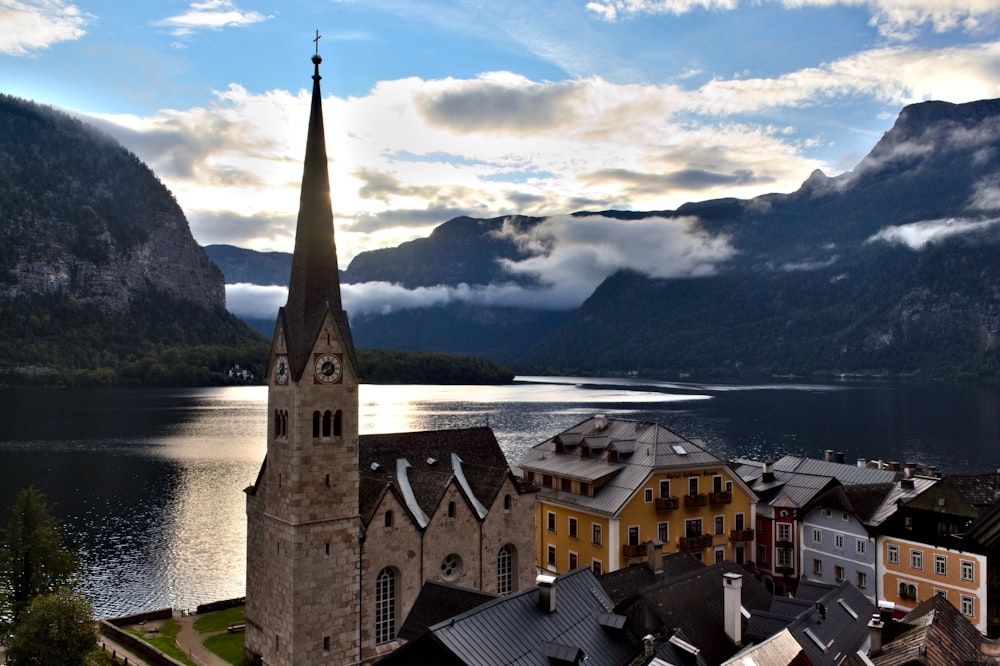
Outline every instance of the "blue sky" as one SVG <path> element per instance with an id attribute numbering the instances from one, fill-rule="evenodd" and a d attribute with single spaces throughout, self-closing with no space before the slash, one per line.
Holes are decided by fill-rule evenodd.
<path id="1" fill-rule="evenodd" d="M 341 265 L 359 252 L 419 237 L 453 216 L 562 215 L 579 210 L 661 210 L 710 198 L 793 191 L 817 168 L 831 176 L 852 169 L 890 127 L 903 105 L 930 99 L 959 102 L 1000 96 L 1000 0 L 388 0 L 230 0 L 125 2 L 118 0 L 0 0 L 0 80 L 4 92 L 61 108 L 100 126 L 145 160 L 179 199 L 197 241 L 283 251 L 291 248 L 307 116 L 314 32 L 319 29 L 328 144 Z M 552 225 L 551 233 L 579 233 L 564 219 Z M 718 239 L 694 239 L 710 254 Z"/>

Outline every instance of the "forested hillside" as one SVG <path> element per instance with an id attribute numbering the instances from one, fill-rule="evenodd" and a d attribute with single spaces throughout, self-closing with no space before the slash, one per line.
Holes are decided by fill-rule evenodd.
<path id="1" fill-rule="evenodd" d="M 224 276 L 192 238 L 187 221 L 170 192 L 138 158 L 106 136 L 67 115 L 33 103 L 0 94 L 0 324 L 5 335 L 0 343 L 0 382 L 202 384 L 229 381 L 229 370 L 237 364 L 259 370 L 266 353 L 266 340 L 225 310 Z"/>

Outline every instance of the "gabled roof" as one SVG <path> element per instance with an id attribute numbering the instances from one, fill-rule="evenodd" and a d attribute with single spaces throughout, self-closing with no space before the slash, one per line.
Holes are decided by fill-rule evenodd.
<path id="1" fill-rule="evenodd" d="M 679 628 L 666 639 L 657 643 L 654 652 L 655 657 L 648 666 L 709 666 L 700 649 L 692 644 L 684 632 Z"/>
<path id="2" fill-rule="evenodd" d="M 813 666 L 836 665 L 866 645 L 871 635 L 867 625 L 876 608 L 853 584 L 846 581 L 835 587 L 814 583 L 806 592 L 810 599 L 798 599 L 793 603 L 775 598 L 775 606 L 767 613 L 763 614 L 765 622 L 754 625 L 755 618 L 751 616 L 751 626 L 770 624 L 775 627 L 775 633 L 787 630 L 800 646 Z M 783 627 L 777 628 L 781 616 L 797 609 L 801 609 L 794 618 L 789 618 Z M 815 596 L 824 589 L 826 593 L 821 596 Z"/>
<path id="3" fill-rule="evenodd" d="M 938 478 L 918 476 L 909 479 L 902 479 L 894 483 L 893 487 L 873 514 L 869 520 L 869 525 L 874 526 L 880 525 L 893 515 L 900 504 L 904 504 L 913 498 L 922 493 L 939 481 Z"/>
<path id="4" fill-rule="evenodd" d="M 990 507 L 982 511 L 977 519 L 969 528 L 966 533 L 966 539 L 970 539 L 987 548 L 995 547 L 1000 541 L 1000 499 Z"/>
<path id="5" fill-rule="evenodd" d="M 565 655 L 587 657 L 587 663 L 615 666 L 628 664 L 640 651 L 637 641 L 615 623 L 611 602 L 589 568 L 581 568 L 558 577 L 555 584 L 556 608 L 552 613 L 542 608 L 539 602 L 539 587 L 533 587 L 493 600 L 434 625 L 421 637 L 405 645 L 381 662 L 386 665 L 423 663 L 495 666 L 511 665 L 526 666 L 548 666 Z"/>
<path id="6" fill-rule="evenodd" d="M 592 497 L 542 488 L 541 496 L 560 503 L 577 505 L 592 511 L 613 515 L 623 507 L 652 472 L 658 470 L 695 468 L 714 465 L 722 467 L 726 464 L 697 440 L 687 439 L 658 423 L 596 416 L 584 421 L 529 449 L 516 464 L 519 468 L 536 474 L 575 479 L 601 485 Z M 617 454 L 617 461 L 608 458 Z"/>
<path id="7" fill-rule="evenodd" d="M 359 508 L 366 525 L 370 522 L 387 489 L 391 488 L 420 526 L 424 527 L 428 518 L 434 515 L 448 487 L 454 482 L 473 511 L 481 519 L 493 504 L 505 480 L 512 477 L 504 455 L 491 429 L 486 427 L 464 429 L 427 431 L 387 434 L 361 435 L 359 443 L 359 469 L 360 475 Z M 528 485 L 519 483 L 514 485 L 520 493 L 534 490 Z"/>
<path id="8" fill-rule="evenodd" d="M 704 569 L 705 564 L 686 550 L 662 556 L 663 569 L 655 573 L 647 563 L 638 563 L 601 575 L 598 579 L 601 585 L 616 606 L 640 593 L 644 589 L 661 581 L 673 579 L 691 572 Z"/>
<path id="9" fill-rule="evenodd" d="M 979 631 L 946 599 L 938 594 L 932 596 L 898 621 L 886 624 L 883 630 L 882 650 L 868 657 L 877 666 L 902 666 L 910 664 L 926 664 L 932 666 L 949 666 L 966 663 L 986 663 L 986 657 L 982 652 L 983 638 Z M 892 638 L 886 639 L 891 632 Z"/>
<path id="10" fill-rule="evenodd" d="M 665 578 L 642 590 L 640 594 L 645 606 L 653 612 L 666 629 L 671 631 L 681 627 L 692 643 L 699 648 L 709 664 L 719 663 L 738 649 L 726 634 L 724 626 L 724 573 L 742 574 L 741 606 L 748 611 L 763 610 L 769 606 L 773 597 L 762 584 L 733 562 L 726 561 L 708 566 L 670 578 Z"/>
<path id="11" fill-rule="evenodd" d="M 433 626 L 455 615 L 475 608 L 496 598 L 496 594 L 462 587 L 438 581 L 425 581 L 418 596 L 398 633 L 400 639 L 408 641 L 416 639 Z"/>
<path id="12" fill-rule="evenodd" d="M 878 484 L 863 484 L 847 486 L 840 485 L 828 490 L 810 503 L 809 508 L 845 511 L 855 516 L 858 521 L 866 525 L 870 524 L 870 520 L 883 504 L 886 498 L 894 487 L 894 483 L 880 483 Z"/>

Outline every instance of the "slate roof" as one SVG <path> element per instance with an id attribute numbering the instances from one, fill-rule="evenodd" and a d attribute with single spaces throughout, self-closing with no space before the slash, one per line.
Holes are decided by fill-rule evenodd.
<path id="1" fill-rule="evenodd" d="M 687 551 L 666 554 L 663 558 L 663 570 L 657 574 L 645 563 L 634 564 L 602 575 L 598 578 L 601 585 L 616 606 L 638 594 L 643 589 L 663 580 L 669 580 L 704 568 L 705 564 Z"/>
<path id="2" fill-rule="evenodd" d="M 877 484 L 863 484 L 847 486 L 835 486 L 818 497 L 810 504 L 810 508 L 826 508 L 839 511 L 846 511 L 854 515 L 860 522 L 867 525 L 878 510 L 882 507 L 885 500 L 894 487 L 894 483 L 881 483 Z"/>
<path id="3" fill-rule="evenodd" d="M 655 659 L 650 662 L 650 666 L 709 666 L 700 649 L 692 644 L 682 629 L 678 629 L 666 639 L 657 643 L 654 652 Z"/>
<path id="4" fill-rule="evenodd" d="M 422 637 L 405 645 L 379 663 L 388 665 L 421 663 L 484 665 L 551 666 L 550 656 L 585 655 L 589 663 L 613 666 L 628 664 L 641 650 L 636 640 L 624 630 L 605 626 L 613 623 L 612 604 L 589 568 L 581 568 L 558 577 L 555 584 L 556 610 L 549 613 L 538 605 L 538 587 L 531 587 L 491 601 L 432 626 Z"/>
<path id="5" fill-rule="evenodd" d="M 846 581 L 835 587 L 813 582 L 800 592 L 809 599 L 788 600 L 775 597 L 775 604 L 758 619 L 752 615 L 747 634 L 751 635 L 751 628 L 758 628 L 768 624 L 776 627 L 781 616 L 785 616 L 785 625 L 774 632 L 787 630 L 800 646 L 813 666 L 836 665 L 860 649 L 866 649 L 870 635 L 867 625 L 876 608 L 852 583 Z M 785 614 L 801 609 L 793 618 Z M 825 594 L 816 596 L 824 588 Z"/>
<path id="6" fill-rule="evenodd" d="M 920 476 L 907 480 L 900 480 L 896 482 L 881 504 L 869 519 L 868 524 L 872 526 L 880 525 L 893 515 L 900 504 L 904 504 L 933 486 L 940 479 Z"/>
<path id="7" fill-rule="evenodd" d="M 652 422 L 594 416 L 529 449 L 518 462 L 517 466 L 525 471 L 593 482 L 609 478 L 592 497 L 546 488 L 541 489 L 540 497 L 568 505 L 575 505 L 606 515 L 616 515 L 654 469 L 682 469 L 726 464 L 699 441 L 685 438 L 662 425 Z M 618 462 L 609 462 L 609 448 L 618 451 Z M 585 456 L 589 446 L 590 458 Z"/>
<path id="8" fill-rule="evenodd" d="M 762 665 L 785 665 L 795 663 L 802 653 L 802 648 L 787 629 L 782 629 L 772 636 L 757 644 L 748 646 L 726 661 L 722 662 L 722 666 L 745 666 L 749 664 Z"/>
<path id="9" fill-rule="evenodd" d="M 415 518 L 422 512 L 426 517 L 435 514 L 448 486 L 455 481 L 465 493 L 466 486 L 472 493 L 466 499 L 475 511 L 477 503 L 483 507 L 492 506 L 505 480 L 514 478 L 493 432 L 489 427 L 383 434 L 361 435 L 359 446 L 359 509 L 365 524 L 369 524 L 385 492 L 394 492 Z M 535 487 L 518 480 L 514 485 L 521 492 L 531 492 Z M 404 471 L 400 467 L 400 459 L 408 463 Z"/>
<path id="10" fill-rule="evenodd" d="M 408 641 L 418 638 L 431 627 L 455 615 L 475 608 L 498 597 L 496 594 L 473 589 L 465 588 L 438 581 L 425 581 L 414 604 L 398 632 L 398 638 Z"/>
<path id="11" fill-rule="evenodd" d="M 966 533 L 966 538 L 972 540 L 987 548 L 995 547 L 1000 541 L 1000 501 L 997 501 L 990 507 L 982 511 L 977 519 L 969 528 Z"/>
<path id="12" fill-rule="evenodd" d="M 948 483 L 954 486 L 963 499 L 976 509 L 977 513 L 990 506 L 1000 499 L 1000 473 L 986 473 L 982 474 L 962 474 L 948 475 L 946 479 Z"/>
<path id="13" fill-rule="evenodd" d="M 882 470 L 843 463 L 839 463 L 793 455 L 787 455 L 774 463 L 775 471 L 789 472 L 834 477 L 843 485 L 853 485 L 892 482 L 900 478 L 901 473 L 888 470 Z"/>
<path id="14" fill-rule="evenodd" d="M 883 646 L 880 653 L 869 655 L 869 659 L 877 666 L 902 666 L 908 664 L 926 664 L 930 666 L 952 666 L 965 663 L 986 663 L 986 657 L 982 654 L 983 636 L 950 602 L 940 595 L 933 595 L 897 622 L 887 623 L 883 629 Z M 894 634 L 890 641 L 885 638 L 888 632 Z"/>
<path id="15" fill-rule="evenodd" d="M 716 664 L 734 654 L 737 648 L 727 636 L 724 626 L 724 591 L 723 574 L 728 573 L 742 574 L 741 606 L 749 611 L 767 609 L 773 597 L 762 584 L 733 562 L 726 561 L 708 566 L 670 578 L 665 578 L 642 590 L 640 594 L 645 604 L 668 630 L 682 628 L 692 643 L 701 649 L 705 659 L 710 664 Z"/>

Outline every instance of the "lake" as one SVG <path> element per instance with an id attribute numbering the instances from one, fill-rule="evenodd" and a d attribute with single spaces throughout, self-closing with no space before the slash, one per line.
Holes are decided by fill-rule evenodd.
<path id="1" fill-rule="evenodd" d="M 266 449 L 266 387 L 229 387 L 191 389 L 52 389 L 0 388 L 0 525 L 4 525 L 17 491 L 32 483 L 53 501 L 69 542 L 80 549 L 85 589 L 100 616 L 113 616 L 168 606 L 181 609 L 244 594 L 245 509 L 243 489 L 254 481 Z M 676 383 L 637 379 L 519 377 L 514 384 L 494 387 L 361 385 L 361 433 L 377 433 L 490 425 L 512 464 L 525 449 L 594 414 L 658 421 L 689 438 L 702 438 L 720 457 L 776 458 L 791 452 L 820 458 L 825 449 L 843 452 L 848 463 L 860 458 L 919 462 L 952 473 L 1000 470 L 1000 388 L 977 386 L 872 384 L 775 384 L 739 385 Z"/>

